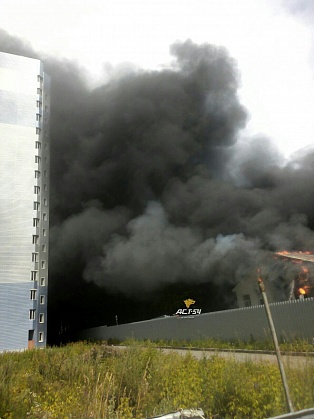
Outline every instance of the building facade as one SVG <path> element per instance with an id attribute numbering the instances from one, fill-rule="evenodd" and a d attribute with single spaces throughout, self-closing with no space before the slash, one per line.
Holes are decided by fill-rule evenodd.
<path id="1" fill-rule="evenodd" d="M 49 247 L 49 118 L 50 110 L 50 78 L 43 70 L 43 64 L 39 60 L 0 52 L 0 351 L 9 350 L 17 350 L 35 347 L 42 347 L 46 346 L 47 328 L 48 251 Z"/>
<path id="2" fill-rule="evenodd" d="M 256 272 L 252 272 L 252 273 L 242 280 L 235 286 L 233 290 L 236 294 L 237 302 L 239 308 L 255 306 L 263 304 L 263 300 L 259 286 L 257 280 L 257 276 Z M 268 280 L 263 278 L 264 283 L 267 291 L 267 298 L 269 303 L 273 303 L 277 301 L 287 300 L 282 292 L 281 298 L 279 298 L 277 290 L 273 282 L 268 281 Z"/>

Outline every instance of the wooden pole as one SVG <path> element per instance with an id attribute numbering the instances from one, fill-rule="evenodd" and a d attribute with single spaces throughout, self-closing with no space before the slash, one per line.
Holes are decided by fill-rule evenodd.
<path id="1" fill-rule="evenodd" d="M 287 405 L 289 412 L 294 412 L 292 402 L 290 396 L 289 389 L 282 360 L 277 337 L 272 317 L 271 312 L 269 306 L 264 283 L 262 279 L 258 277 L 258 282 L 259 286 L 262 296 L 266 313 L 272 336 L 275 348 L 278 364 L 284 389 Z"/>

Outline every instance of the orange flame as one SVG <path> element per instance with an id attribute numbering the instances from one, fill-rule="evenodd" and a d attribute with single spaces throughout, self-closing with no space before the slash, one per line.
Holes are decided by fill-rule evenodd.
<path id="1" fill-rule="evenodd" d="M 307 267 L 303 266 L 302 265 L 302 269 L 301 267 L 303 273 L 306 274 L 308 274 L 309 273 L 309 269 Z"/>
<path id="2" fill-rule="evenodd" d="M 276 252 L 276 254 L 281 255 L 285 255 L 289 253 L 288 251 L 284 250 L 285 251 Z"/>
<path id="3" fill-rule="evenodd" d="M 298 290 L 301 295 L 305 295 L 306 293 L 306 292 L 303 288 L 299 288 L 299 290 Z"/>

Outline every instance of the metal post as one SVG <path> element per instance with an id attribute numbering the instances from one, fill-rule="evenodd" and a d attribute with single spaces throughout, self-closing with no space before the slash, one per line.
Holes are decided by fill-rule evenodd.
<path id="1" fill-rule="evenodd" d="M 282 360 L 280 351 L 277 337 L 273 321 L 268 302 L 267 296 L 265 290 L 265 286 L 262 279 L 258 277 L 258 282 L 259 286 L 262 296 L 269 324 L 271 331 L 274 344 L 276 352 L 277 359 L 280 371 L 282 381 L 284 389 L 287 405 L 289 412 L 294 412 L 292 402 L 290 396 L 289 389 Z"/>

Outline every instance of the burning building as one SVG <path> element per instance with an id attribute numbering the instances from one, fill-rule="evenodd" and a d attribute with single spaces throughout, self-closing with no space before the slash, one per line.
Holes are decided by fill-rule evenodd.
<path id="1" fill-rule="evenodd" d="M 299 265 L 300 269 L 298 274 L 294 281 L 293 288 L 293 294 L 294 298 L 299 299 L 314 297 L 314 279 L 310 271 L 310 263 L 314 263 L 314 255 L 309 252 L 290 252 L 285 251 L 276 253 L 281 257 L 286 258 L 292 262 Z"/>
<path id="2" fill-rule="evenodd" d="M 276 257 L 279 256 L 287 260 L 287 263 L 294 263 L 297 268 L 293 279 L 290 284 L 285 281 L 282 283 L 276 283 L 270 278 L 264 280 L 267 291 L 267 295 L 270 303 L 287 300 L 302 299 L 314 297 L 314 276 L 312 276 L 309 264 L 314 262 L 314 254 L 307 252 L 290 252 L 284 251 L 276 253 Z M 256 272 L 252 272 L 249 276 L 238 283 L 233 289 L 236 294 L 238 307 L 248 307 L 263 304 L 257 283 L 257 279 Z"/>
<path id="3" fill-rule="evenodd" d="M 239 308 L 246 307 L 255 306 L 263 304 L 262 297 L 258 286 L 256 273 L 257 272 L 253 273 L 245 279 L 239 282 L 233 289 L 236 294 L 237 302 Z M 276 293 L 276 289 L 274 285 L 271 281 L 266 281 L 266 285 L 268 298 L 270 303 L 276 302 L 277 298 Z"/>

